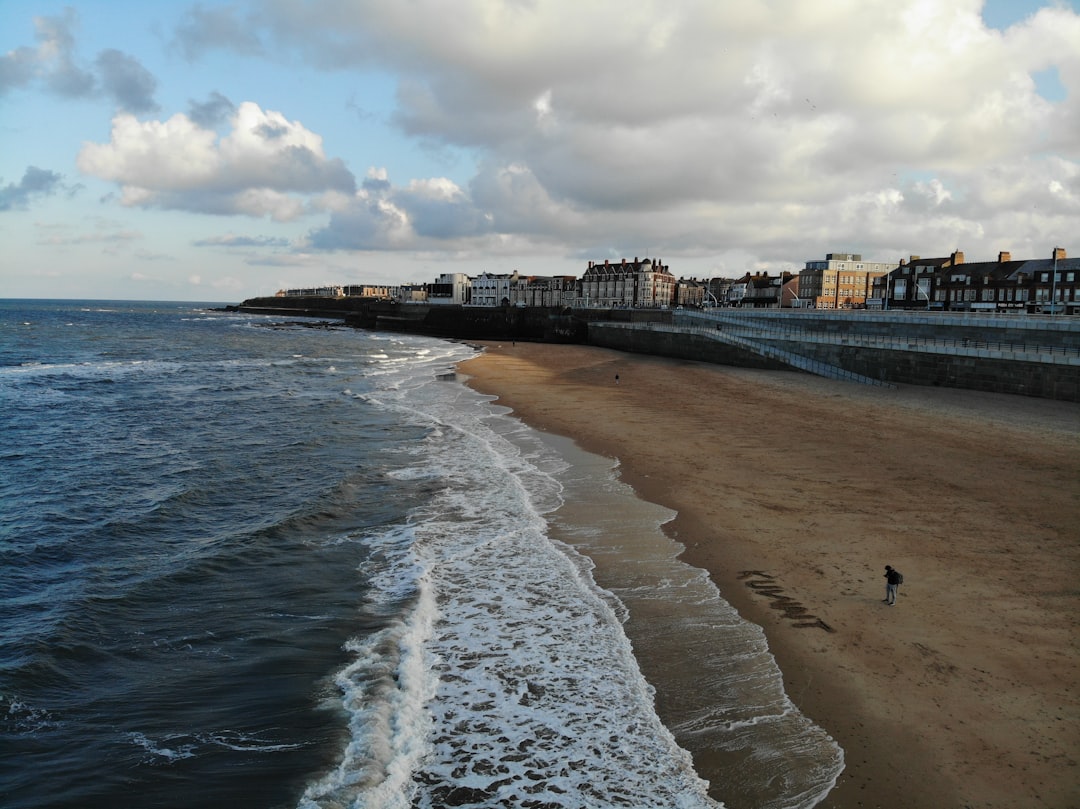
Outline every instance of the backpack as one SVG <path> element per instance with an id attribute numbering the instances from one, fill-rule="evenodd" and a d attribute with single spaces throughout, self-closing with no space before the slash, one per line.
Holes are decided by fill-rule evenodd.
<path id="1" fill-rule="evenodd" d="M 898 571 L 894 571 L 896 574 L 897 581 L 897 585 L 902 585 L 904 582 L 904 578 L 903 574 Z"/>

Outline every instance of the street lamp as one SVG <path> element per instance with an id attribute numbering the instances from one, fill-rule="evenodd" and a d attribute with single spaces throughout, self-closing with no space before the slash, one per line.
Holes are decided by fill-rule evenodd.
<path id="1" fill-rule="evenodd" d="M 1058 263 L 1058 249 L 1054 248 L 1052 277 L 1051 281 L 1050 312 L 1052 314 L 1056 314 L 1056 283 L 1058 271 L 1057 269 Z"/>
<path id="2" fill-rule="evenodd" d="M 923 289 L 922 285 L 918 283 L 918 279 L 916 279 L 915 285 L 917 292 L 923 294 L 927 301 L 927 312 L 930 308 L 930 298 L 927 291 Z"/>

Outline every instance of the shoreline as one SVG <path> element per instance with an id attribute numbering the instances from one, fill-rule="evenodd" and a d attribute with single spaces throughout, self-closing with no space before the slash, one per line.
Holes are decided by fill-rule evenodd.
<path id="1" fill-rule="evenodd" d="M 845 748 L 846 767 L 822 807 L 1065 806 L 1079 793 L 1077 656 L 1080 556 L 1075 537 L 1080 518 L 1080 408 L 1069 403 L 937 388 L 870 388 L 787 372 L 764 372 L 622 353 L 588 346 L 482 343 L 485 353 L 458 366 L 472 388 L 491 395 L 535 429 L 568 437 L 588 452 L 619 460 L 621 478 L 641 497 L 678 513 L 664 529 L 685 547 L 682 560 L 707 571 L 724 596 L 744 617 L 763 627 L 792 701 Z M 883 565 L 892 564 L 907 576 L 896 610 L 884 606 Z M 701 775 L 707 778 L 709 750 L 690 750 Z"/>

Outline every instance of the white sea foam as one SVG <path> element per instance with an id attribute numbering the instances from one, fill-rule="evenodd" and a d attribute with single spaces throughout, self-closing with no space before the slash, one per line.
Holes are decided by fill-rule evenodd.
<path id="1" fill-rule="evenodd" d="M 363 400 L 395 410 L 429 428 L 422 463 L 403 471 L 439 484 L 436 496 L 412 515 L 409 548 L 374 583 L 398 599 L 413 587 L 416 603 L 403 623 L 352 646 L 355 661 L 338 678 L 351 719 L 351 741 L 338 767 L 308 789 L 301 806 L 436 807 L 452 803 L 492 807 L 510 805 L 684 807 L 714 806 L 690 760 L 655 715 L 652 690 L 638 669 L 614 600 L 591 582 L 586 565 L 548 537 L 544 516 L 561 503 L 561 487 L 552 473 L 563 468 L 560 460 L 536 440 L 531 445 L 520 423 L 494 412 L 488 401 L 459 386 L 434 381 L 466 348 L 429 343 L 425 354 L 413 353 L 409 369 L 378 380 L 378 389 Z M 399 534 L 382 549 L 388 561 L 402 548 Z"/>
<path id="2" fill-rule="evenodd" d="M 142 733 L 136 733 L 127 734 L 131 743 L 145 750 L 147 755 L 143 763 L 151 764 L 170 763 L 195 756 L 197 745 L 189 736 L 171 736 L 155 740 Z"/>

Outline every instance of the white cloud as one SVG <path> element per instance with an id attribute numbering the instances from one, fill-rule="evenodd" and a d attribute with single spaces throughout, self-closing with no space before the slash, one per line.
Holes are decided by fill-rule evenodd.
<path id="1" fill-rule="evenodd" d="M 220 90 L 192 89 L 189 115 L 152 116 L 154 77 L 118 50 L 81 69 L 70 15 L 39 20 L 39 44 L 0 57 L 0 91 L 36 85 L 72 96 L 110 93 L 130 111 L 115 116 L 109 141 L 82 146 L 79 170 L 116 185 L 123 205 L 290 222 L 316 216 L 305 240 L 258 252 L 258 262 L 283 262 L 302 245 L 309 267 L 334 258 L 316 251 L 365 250 L 452 256 L 538 252 L 586 257 L 650 252 L 668 260 L 717 256 L 758 266 L 850 249 L 883 258 L 956 249 L 991 255 L 999 249 L 1044 254 L 1047 243 L 1069 243 L 1080 210 L 1080 15 L 1065 6 L 1047 7 L 1003 32 L 983 25 L 980 0 L 764 0 L 755 3 L 510 1 L 311 0 L 303 5 L 254 0 L 187 12 L 173 41 L 193 60 L 214 49 L 295 64 L 308 82 L 311 68 L 397 77 L 396 109 L 389 119 L 407 147 L 465 155 L 476 164 L 471 177 L 395 176 L 376 166 L 358 184 L 353 174 L 367 164 L 400 166 L 406 161 L 356 137 L 356 166 L 326 155 L 321 124 L 303 125 L 277 95 L 234 106 L 228 96 L 243 98 L 224 76 Z M 1066 94 L 1060 101 L 1040 96 L 1034 75 L 1052 69 Z M 24 189 L 7 179 L 12 200 Z M 327 94 L 326 105 L 353 102 Z"/>
<path id="2" fill-rule="evenodd" d="M 352 193 L 356 181 L 340 159 L 326 157 L 320 137 L 278 112 L 264 111 L 256 104 L 245 101 L 233 116 L 231 133 L 220 139 L 214 130 L 202 128 L 185 115 L 177 114 L 165 121 L 142 121 L 127 113 L 115 116 L 110 141 L 104 144 L 85 143 L 77 159 L 80 171 L 121 185 L 123 205 L 157 207 L 218 214 L 240 214 L 289 222 L 302 216 L 309 210 L 307 195 L 328 191 Z"/>
<path id="3" fill-rule="evenodd" d="M 406 6 L 386 0 L 349 4 L 316 0 L 302 9 L 265 2 L 257 16 L 280 41 L 324 67 L 363 69 L 373 65 L 400 73 L 397 122 L 407 135 L 480 153 L 478 172 L 468 187 L 447 189 L 434 180 L 389 187 L 387 177 L 369 178 L 364 191 L 311 238 L 316 246 L 427 248 L 441 240 L 449 250 L 502 237 L 581 245 L 651 246 L 668 254 L 752 248 L 760 253 L 814 247 L 814 253 L 853 244 L 909 245 L 918 250 L 953 248 L 956 237 L 994 241 L 994 229 L 1021 230 L 1028 203 L 984 180 L 990 168 L 1011 176 L 1075 175 L 1080 148 L 1080 16 L 1066 7 L 1046 8 L 1004 32 L 983 25 L 980 0 L 868 0 L 864 2 L 664 3 L 500 3 L 477 0 L 452 5 L 426 0 Z M 1032 73 L 1055 66 L 1068 95 L 1055 104 L 1038 95 Z M 1040 179 L 1045 204 L 1069 210 L 1078 195 L 1066 176 L 1059 192 Z M 1043 221 L 1048 235 L 1065 224 L 1055 209 Z M 929 175 L 919 186 L 902 184 L 900 177 Z"/>

